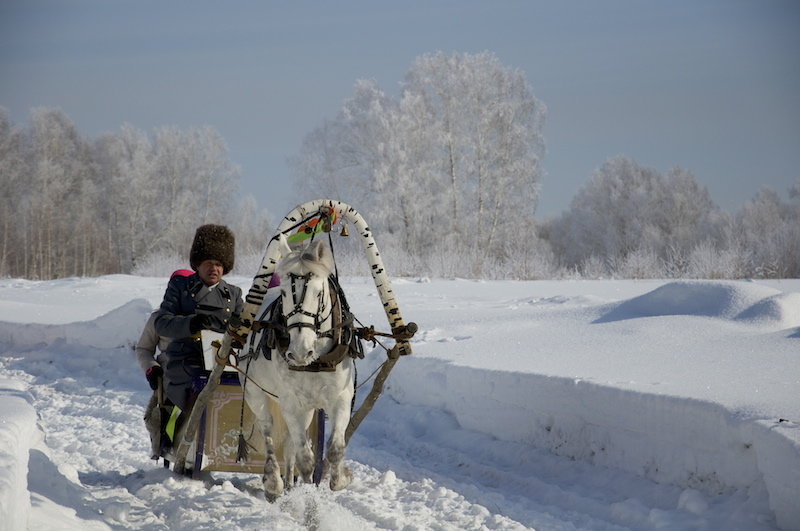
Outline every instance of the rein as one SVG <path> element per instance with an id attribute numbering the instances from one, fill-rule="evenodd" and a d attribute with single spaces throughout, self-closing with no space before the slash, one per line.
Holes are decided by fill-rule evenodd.
<path id="1" fill-rule="evenodd" d="M 280 398 L 277 395 L 267 390 L 250 377 L 248 373 L 249 367 L 249 362 L 247 366 L 247 370 L 243 371 L 238 367 L 238 361 L 249 358 L 249 354 L 241 356 L 235 356 L 237 363 L 232 363 L 229 358 L 227 359 L 219 359 L 215 355 L 216 363 L 225 367 L 231 367 L 239 373 L 245 376 L 246 380 L 257 386 L 262 391 L 276 399 Z M 218 350 L 221 345 L 218 340 L 212 343 Z"/>

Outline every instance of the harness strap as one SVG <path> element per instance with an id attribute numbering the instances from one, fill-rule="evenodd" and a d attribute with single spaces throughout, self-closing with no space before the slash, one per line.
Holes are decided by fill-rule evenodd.
<path id="1" fill-rule="evenodd" d="M 313 362 L 305 366 L 295 366 L 289 365 L 288 368 L 293 371 L 304 372 L 335 372 L 338 366 L 349 354 L 349 348 L 347 345 L 339 344 L 334 346 L 331 351 Z"/>
<path id="2" fill-rule="evenodd" d="M 352 327 L 353 317 L 345 308 L 349 309 L 340 286 L 332 275 L 329 279 L 329 284 L 332 294 L 331 298 L 332 302 L 331 314 L 332 318 L 331 336 L 334 341 L 334 346 L 329 352 L 321 356 L 313 362 L 305 366 L 289 366 L 290 370 L 302 372 L 333 372 L 342 361 L 348 356 L 352 358 L 363 357 L 363 350 L 357 337 L 353 334 L 347 334 L 343 333 Z M 359 348 L 354 349 L 352 343 L 354 339 Z M 348 341 L 344 341 L 346 335 Z"/>
<path id="3" fill-rule="evenodd" d="M 318 333 L 318 337 L 330 337 L 333 341 L 334 345 L 330 351 L 308 365 L 302 367 L 289 365 L 290 370 L 310 372 L 332 372 L 348 356 L 355 359 L 364 357 L 363 348 L 358 334 L 353 326 L 354 317 L 350 311 L 342 289 L 334 275 L 328 277 L 331 296 L 331 329 L 325 332 Z M 281 313 L 280 297 L 269 305 L 251 327 L 249 356 L 262 353 L 266 359 L 271 359 L 272 349 L 277 350 L 282 356 L 288 345 L 288 330 L 295 327 L 317 328 L 315 324 L 304 322 L 294 323 L 288 326 L 284 324 L 286 318 Z M 259 344 L 255 346 L 255 335 L 259 332 L 263 332 Z M 296 289 L 293 282 L 293 292 Z M 305 289 L 303 289 L 303 299 L 305 294 Z M 293 313 L 299 313 L 296 308 Z"/>
<path id="4" fill-rule="evenodd" d="M 250 355 L 256 355 L 261 352 L 267 360 L 271 360 L 271 352 L 273 348 L 282 353 L 288 346 L 288 331 L 284 323 L 285 320 L 280 311 L 280 305 L 281 299 L 277 298 L 266 308 L 258 320 L 254 322 L 251 328 L 250 341 Z M 262 335 L 259 344 L 254 347 L 256 333 L 266 331 Z M 269 318 L 265 319 L 269 313 Z"/>

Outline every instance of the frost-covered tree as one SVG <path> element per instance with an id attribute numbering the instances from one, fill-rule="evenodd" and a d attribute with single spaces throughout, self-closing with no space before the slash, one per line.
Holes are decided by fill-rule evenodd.
<path id="1" fill-rule="evenodd" d="M 495 250 L 507 239 L 515 236 L 521 226 L 532 224 L 535 210 L 544 144 L 542 133 L 545 113 L 545 106 L 537 100 L 522 71 L 505 67 L 490 53 L 448 55 L 440 52 L 417 58 L 406 76 L 403 97 L 416 99 L 426 106 L 425 120 L 430 130 L 430 147 L 439 168 L 438 176 L 445 208 L 440 209 L 440 215 L 444 215 L 451 234 L 462 235 L 470 233 L 468 240 L 477 243 L 482 249 Z"/>
<path id="2" fill-rule="evenodd" d="M 269 241 L 273 237 L 274 224 L 267 211 L 260 208 L 253 195 L 247 195 L 242 200 L 235 212 L 235 216 L 231 222 L 231 228 L 236 236 L 238 255 L 257 255 L 259 259 L 263 256 Z M 254 268 L 247 273 L 255 273 L 258 268 Z"/>
<path id="3" fill-rule="evenodd" d="M 190 129 L 189 136 L 194 162 L 195 171 L 191 173 L 192 187 L 195 191 L 198 224 L 210 223 L 214 222 L 218 223 L 225 219 L 229 219 L 231 211 L 235 206 L 234 199 L 237 195 L 239 190 L 239 169 L 229 160 L 227 144 L 215 128 L 208 126 Z"/>
<path id="4" fill-rule="evenodd" d="M 799 177 L 791 187 L 790 186 L 789 193 L 790 197 L 800 205 L 800 179 Z"/>
<path id="5" fill-rule="evenodd" d="M 24 249 L 19 228 L 21 218 L 23 214 L 19 199 L 26 193 L 28 168 L 25 153 L 26 148 L 24 131 L 19 127 L 13 124 L 5 108 L 0 107 L 0 177 L 4 194 L 0 194 L 0 276 L 9 275 L 13 272 L 23 269 L 27 255 Z"/>
<path id="6" fill-rule="evenodd" d="M 300 155 L 290 161 L 296 175 L 301 176 L 296 183 L 299 190 L 305 194 L 327 194 L 353 204 L 385 199 L 381 191 L 387 184 L 386 179 L 387 173 L 384 167 L 391 159 L 385 155 L 395 133 L 391 125 L 394 103 L 373 81 L 360 81 L 356 83 L 354 96 L 346 101 L 334 120 L 326 121 L 305 138 Z"/>
<path id="7" fill-rule="evenodd" d="M 207 127 L 185 131 L 175 127 L 162 127 L 156 130 L 153 144 L 155 173 L 158 186 L 153 208 L 166 215 L 155 234 L 155 248 L 172 250 L 181 256 L 187 253 L 196 226 L 206 223 L 220 223 L 233 217 L 234 204 L 233 199 L 238 191 L 238 169 L 228 161 L 226 144 L 214 129 Z"/>
<path id="8" fill-rule="evenodd" d="M 70 254 L 74 253 L 78 234 L 78 219 L 81 215 L 77 200 L 81 192 L 81 181 L 93 178 L 93 169 L 90 158 L 89 144 L 78 133 L 72 121 L 60 109 L 36 108 L 31 111 L 30 126 L 29 152 L 31 173 L 28 193 L 22 196 L 29 212 L 28 225 L 31 262 L 26 275 L 36 278 L 52 278 L 66 275 L 75 270 L 76 263 L 70 263 Z M 75 205 L 72 209 L 63 207 L 70 204 Z"/>
<path id="9" fill-rule="evenodd" d="M 731 220 L 712 200 L 707 188 L 699 185 L 691 172 L 680 168 L 672 168 L 661 180 L 661 195 L 654 203 L 662 208 L 654 210 L 654 223 L 663 237 L 662 241 L 646 242 L 644 243 L 656 251 L 659 256 L 667 257 L 670 250 L 678 249 L 687 252 L 702 242 L 710 240 L 724 242 L 725 228 Z"/>
<path id="10" fill-rule="evenodd" d="M 756 195 L 743 206 L 736 219 L 736 236 L 742 248 L 747 249 L 749 253 L 749 274 L 756 277 L 769 278 L 794 278 L 800 276 L 800 204 L 795 195 L 793 203 L 784 203 L 776 191 L 763 187 Z"/>
<path id="11" fill-rule="evenodd" d="M 721 247 L 720 243 L 709 240 L 702 242 L 693 248 L 688 257 L 688 267 L 685 275 L 690 278 L 715 279 L 738 279 L 748 276 L 747 252 L 737 246 L 733 239 L 727 239 L 726 241 L 733 243 L 728 247 Z"/>
<path id="12" fill-rule="evenodd" d="M 156 215 L 155 205 L 159 204 L 158 193 L 160 186 L 155 164 L 154 150 L 148 134 L 124 123 L 119 133 L 103 135 L 95 144 L 95 158 L 101 173 L 105 176 L 104 185 L 106 200 L 103 204 L 103 218 L 107 220 L 117 266 L 122 271 L 131 271 L 138 260 L 152 252 L 158 240 L 152 236 L 160 229 L 158 221 L 162 216 Z"/>
<path id="13" fill-rule="evenodd" d="M 663 175 L 652 169 L 640 165 L 628 157 L 615 157 L 605 162 L 576 194 L 567 212 L 553 222 L 550 235 L 554 248 L 568 266 L 576 267 L 590 259 L 597 260 L 600 256 L 606 263 L 625 264 L 629 254 L 636 253 L 636 264 L 640 264 L 644 258 L 652 262 L 653 256 L 662 262 L 675 264 L 678 257 L 687 266 L 686 258 L 694 247 L 707 240 L 719 241 L 729 220 L 710 198 L 707 189 L 700 187 L 690 172 L 676 168 Z M 637 271 L 643 271 L 642 267 L 636 265 Z"/>
<path id="14" fill-rule="evenodd" d="M 436 54 L 421 56 L 410 67 L 398 97 L 392 99 L 372 81 L 357 82 L 354 97 L 347 101 L 335 119 L 327 121 L 307 136 L 299 154 L 290 162 L 300 190 L 308 194 L 326 193 L 356 206 L 367 216 L 374 230 L 380 230 L 402 246 L 405 253 L 426 254 L 445 246 L 451 249 L 467 249 L 474 262 L 491 253 L 504 254 L 507 242 L 532 225 L 541 171 L 540 160 L 544 148 L 541 134 L 545 111 L 520 71 L 502 66 L 493 54 Z"/>
<path id="15" fill-rule="evenodd" d="M 118 133 L 106 133 L 92 143 L 81 137 L 72 121 L 61 110 L 45 108 L 32 109 L 28 128 L 14 126 L 4 109 L 0 108 L 0 172 L 4 193 L 0 198 L 0 275 L 34 278 L 53 278 L 71 275 L 94 276 L 99 274 L 151 270 L 140 266 L 141 261 L 153 263 L 156 256 L 167 257 L 163 262 L 173 267 L 184 266 L 193 234 L 198 225 L 209 222 L 228 224 L 240 230 L 242 237 L 236 236 L 241 250 L 262 244 L 268 220 L 267 212 L 259 211 L 251 198 L 237 209 L 238 169 L 229 161 L 224 141 L 213 128 L 161 128 L 151 137 L 126 123 Z"/>

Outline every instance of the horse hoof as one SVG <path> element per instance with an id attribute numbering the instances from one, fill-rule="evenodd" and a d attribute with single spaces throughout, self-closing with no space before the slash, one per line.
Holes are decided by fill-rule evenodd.
<path id="1" fill-rule="evenodd" d="M 284 489 L 282 488 L 278 490 L 270 489 L 266 488 L 265 484 L 264 494 L 267 501 L 271 503 L 275 502 L 278 498 L 284 494 Z"/>
<path id="2" fill-rule="evenodd" d="M 332 475 L 330 483 L 330 487 L 332 491 L 336 491 L 344 489 L 351 484 L 353 478 L 352 473 L 349 468 L 343 466 L 341 472 L 334 477 Z"/>
<path id="3" fill-rule="evenodd" d="M 285 487 L 281 478 L 279 477 L 277 481 L 270 477 L 267 477 L 263 482 L 265 497 L 269 502 L 273 502 L 284 493 Z"/>

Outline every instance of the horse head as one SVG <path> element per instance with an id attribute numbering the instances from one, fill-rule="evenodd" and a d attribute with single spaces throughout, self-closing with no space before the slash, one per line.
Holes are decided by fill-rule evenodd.
<path id="1" fill-rule="evenodd" d="M 290 340 L 289 345 L 284 355 L 288 364 L 296 366 L 305 366 L 316 360 L 332 346 L 333 340 L 328 333 L 331 329 L 332 308 L 331 293 L 328 281 L 333 269 L 333 259 L 330 249 L 318 240 L 307 248 L 290 252 L 280 262 L 277 269 L 281 279 L 281 306 Z"/>

